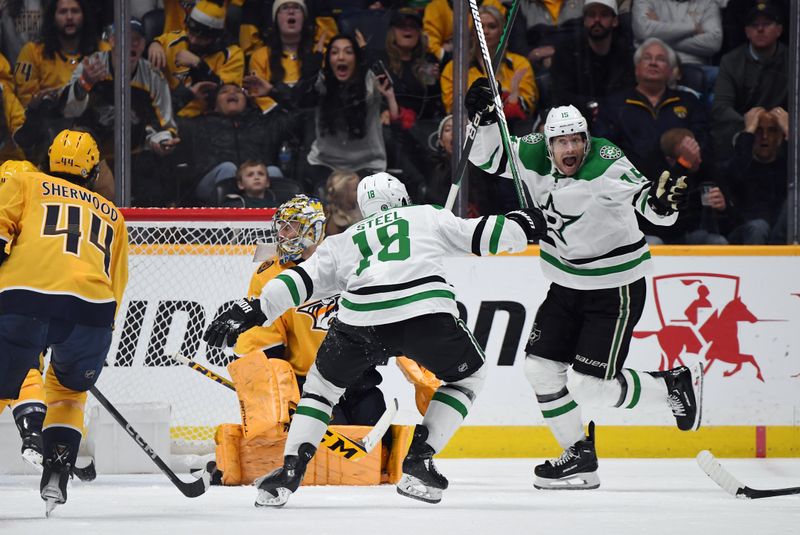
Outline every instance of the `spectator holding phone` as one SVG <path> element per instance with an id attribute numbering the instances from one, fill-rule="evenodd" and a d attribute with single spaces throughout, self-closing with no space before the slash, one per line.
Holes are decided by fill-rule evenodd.
<path id="1" fill-rule="evenodd" d="M 391 120 L 399 116 L 399 109 L 391 83 L 385 74 L 377 75 L 363 66 L 362 51 L 354 37 L 346 35 L 336 35 L 328 44 L 324 65 L 316 84 L 318 99 L 315 117 L 315 129 L 316 135 L 307 158 L 308 166 L 306 174 L 309 191 L 324 198 L 324 183 L 333 170 L 353 171 L 362 176 L 386 170 L 386 152 L 382 131 L 381 116 L 382 96 L 386 99 Z"/>

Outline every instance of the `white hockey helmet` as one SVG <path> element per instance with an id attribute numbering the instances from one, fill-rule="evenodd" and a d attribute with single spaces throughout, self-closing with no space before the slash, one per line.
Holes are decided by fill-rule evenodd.
<path id="1" fill-rule="evenodd" d="M 586 141 L 584 153 L 584 158 L 590 148 L 590 138 L 587 121 L 576 107 L 572 105 L 567 106 L 561 106 L 552 108 L 548 113 L 544 127 L 544 134 L 546 141 L 548 156 L 553 160 L 551 145 L 552 139 L 561 136 L 572 134 L 583 134 Z"/>
<path id="2" fill-rule="evenodd" d="M 359 183 L 357 189 L 357 199 L 358 205 L 364 217 L 368 217 L 380 211 L 385 211 L 394 208 L 411 204 L 409 196 L 405 186 L 399 179 L 385 172 L 380 172 L 363 178 Z"/>

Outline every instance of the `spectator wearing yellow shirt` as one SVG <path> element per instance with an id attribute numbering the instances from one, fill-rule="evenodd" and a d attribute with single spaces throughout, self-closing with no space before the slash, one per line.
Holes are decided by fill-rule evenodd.
<path id="1" fill-rule="evenodd" d="M 97 50 L 98 46 L 92 10 L 88 8 L 88 0 L 56 0 L 47 4 L 42 23 L 42 35 L 40 41 L 26 43 L 20 52 L 14 68 L 14 81 L 18 98 L 22 105 L 27 107 L 33 98 L 43 92 L 48 93 L 59 89 L 68 83 L 74 70 L 84 57 L 89 56 Z"/>
<path id="2" fill-rule="evenodd" d="M 504 110 L 509 121 L 530 119 L 536 109 L 539 93 L 535 82 L 533 68 L 526 57 L 506 51 L 496 78 L 503 90 Z M 489 51 L 497 49 L 505 22 L 505 16 L 495 7 L 483 5 L 479 11 Z M 453 101 L 453 65 L 450 61 L 444 68 L 441 77 L 442 99 L 447 112 L 451 112 Z M 468 72 L 467 86 L 477 79 L 485 76 L 482 57 L 476 43 L 473 38 L 471 67 Z"/>
<path id="3" fill-rule="evenodd" d="M 204 113 L 208 108 L 207 99 L 220 84 L 227 83 L 242 84 L 244 73 L 244 55 L 237 45 L 224 45 L 225 8 L 208 0 L 200 0 L 191 11 L 187 21 L 187 30 L 162 34 L 152 43 L 148 51 L 148 58 L 154 67 L 163 69 L 171 91 L 172 102 L 178 117 L 193 117 Z"/>
<path id="4" fill-rule="evenodd" d="M 322 53 L 324 49 L 324 41 L 313 42 L 313 28 L 309 23 L 305 0 L 276 0 L 273 4 L 274 31 L 270 32 L 268 45 L 260 48 L 254 52 L 251 58 L 249 75 L 245 77 L 245 87 L 249 95 L 255 97 L 257 105 L 265 113 L 279 105 L 288 110 L 295 110 L 302 107 L 310 107 L 314 106 L 313 89 L 322 61 Z M 309 96 L 313 100 L 305 102 Z"/>
<path id="5" fill-rule="evenodd" d="M 429 51 L 435 55 L 443 64 L 450 60 L 452 55 L 453 23 L 453 10 L 450 0 L 432 0 L 425 8 L 423 18 L 423 32 L 428 38 Z M 506 9 L 499 0 L 484 0 L 481 6 L 493 6 L 505 15 Z"/>

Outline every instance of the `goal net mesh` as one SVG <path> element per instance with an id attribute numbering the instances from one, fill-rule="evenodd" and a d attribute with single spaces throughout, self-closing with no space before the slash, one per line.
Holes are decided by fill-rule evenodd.
<path id="1" fill-rule="evenodd" d="M 270 220 L 274 210 L 176 209 L 124 209 L 129 235 L 129 282 L 116 318 L 111 348 L 97 386 L 113 404 L 156 402 L 168 404 L 171 412 L 170 430 L 172 453 L 207 453 L 212 451 L 215 427 L 222 423 L 238 423 L 240 418 L 236 393 L 175 361 L 174 355 L 179 352 L 222 376 L 228 377 L 226 366 L 233 358 L 218 348 L 207 348 L 201 337 L 212 319 L 230 306 L 231 302 L 246 295 L 250 279 L 256 267 L 253 259 L 257 243 L 273 243 Z M 97 403 L 90 395 L 86 409 Z"/>

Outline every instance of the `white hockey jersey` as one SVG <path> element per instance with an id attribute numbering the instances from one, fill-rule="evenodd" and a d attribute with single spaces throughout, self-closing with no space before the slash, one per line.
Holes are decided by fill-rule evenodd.
<path id="1" fill-rule="evenodd" d="M 467 220 L 456 217 L 449 211 L 428 205 L 402 207 L 375 214 L 349 227 L 344 233 L 326 238 L 311 257 L 300 265 L 284 271 L 264 287 L 260 297 L 261 307 L 269 322 L 291 307 L 295 307 L 308 300 L 341 294 L 338 320 L 349 325 L 366 326 L 387 324 L 426 314 L 443 312 L 458 315 L 453 285 L 448 283 L 443 266 L 443 257 L 466 253 L 479 255 L 523 251 L 526 246 L 526 236 L 520 225 L 500 215 Z"/>
<path id="2" fill-rule="evenodd" d="M 515 156 L 521 180 L 525 183 L 537 206 L 542 209 L 547 220 L 547 238 L 540 241 L 540 257 L 543 274 L 556 284 L 575 289 L 598 289 L 618 287 L 638 280 L 651 270 L 649 248 L 637 223 L 636 211 L 657 225 L 671 225 L 677 220 L 677 213 L 667 216 L 658 216 L 648 205 L 650 181 L 639 172 L 618 147 L 604 138 L 591 138 L 590 149 L 582 166 L 574 176 L 568 177 L 558 172 L 548 157 L 545 137 L 537 132 L 521 138 L 511 136 L 511 148 Z M 503 151 L 497 125 L 479 127 L 469 161 L 489 173 L 511 178 L 508 160 Z"/>

